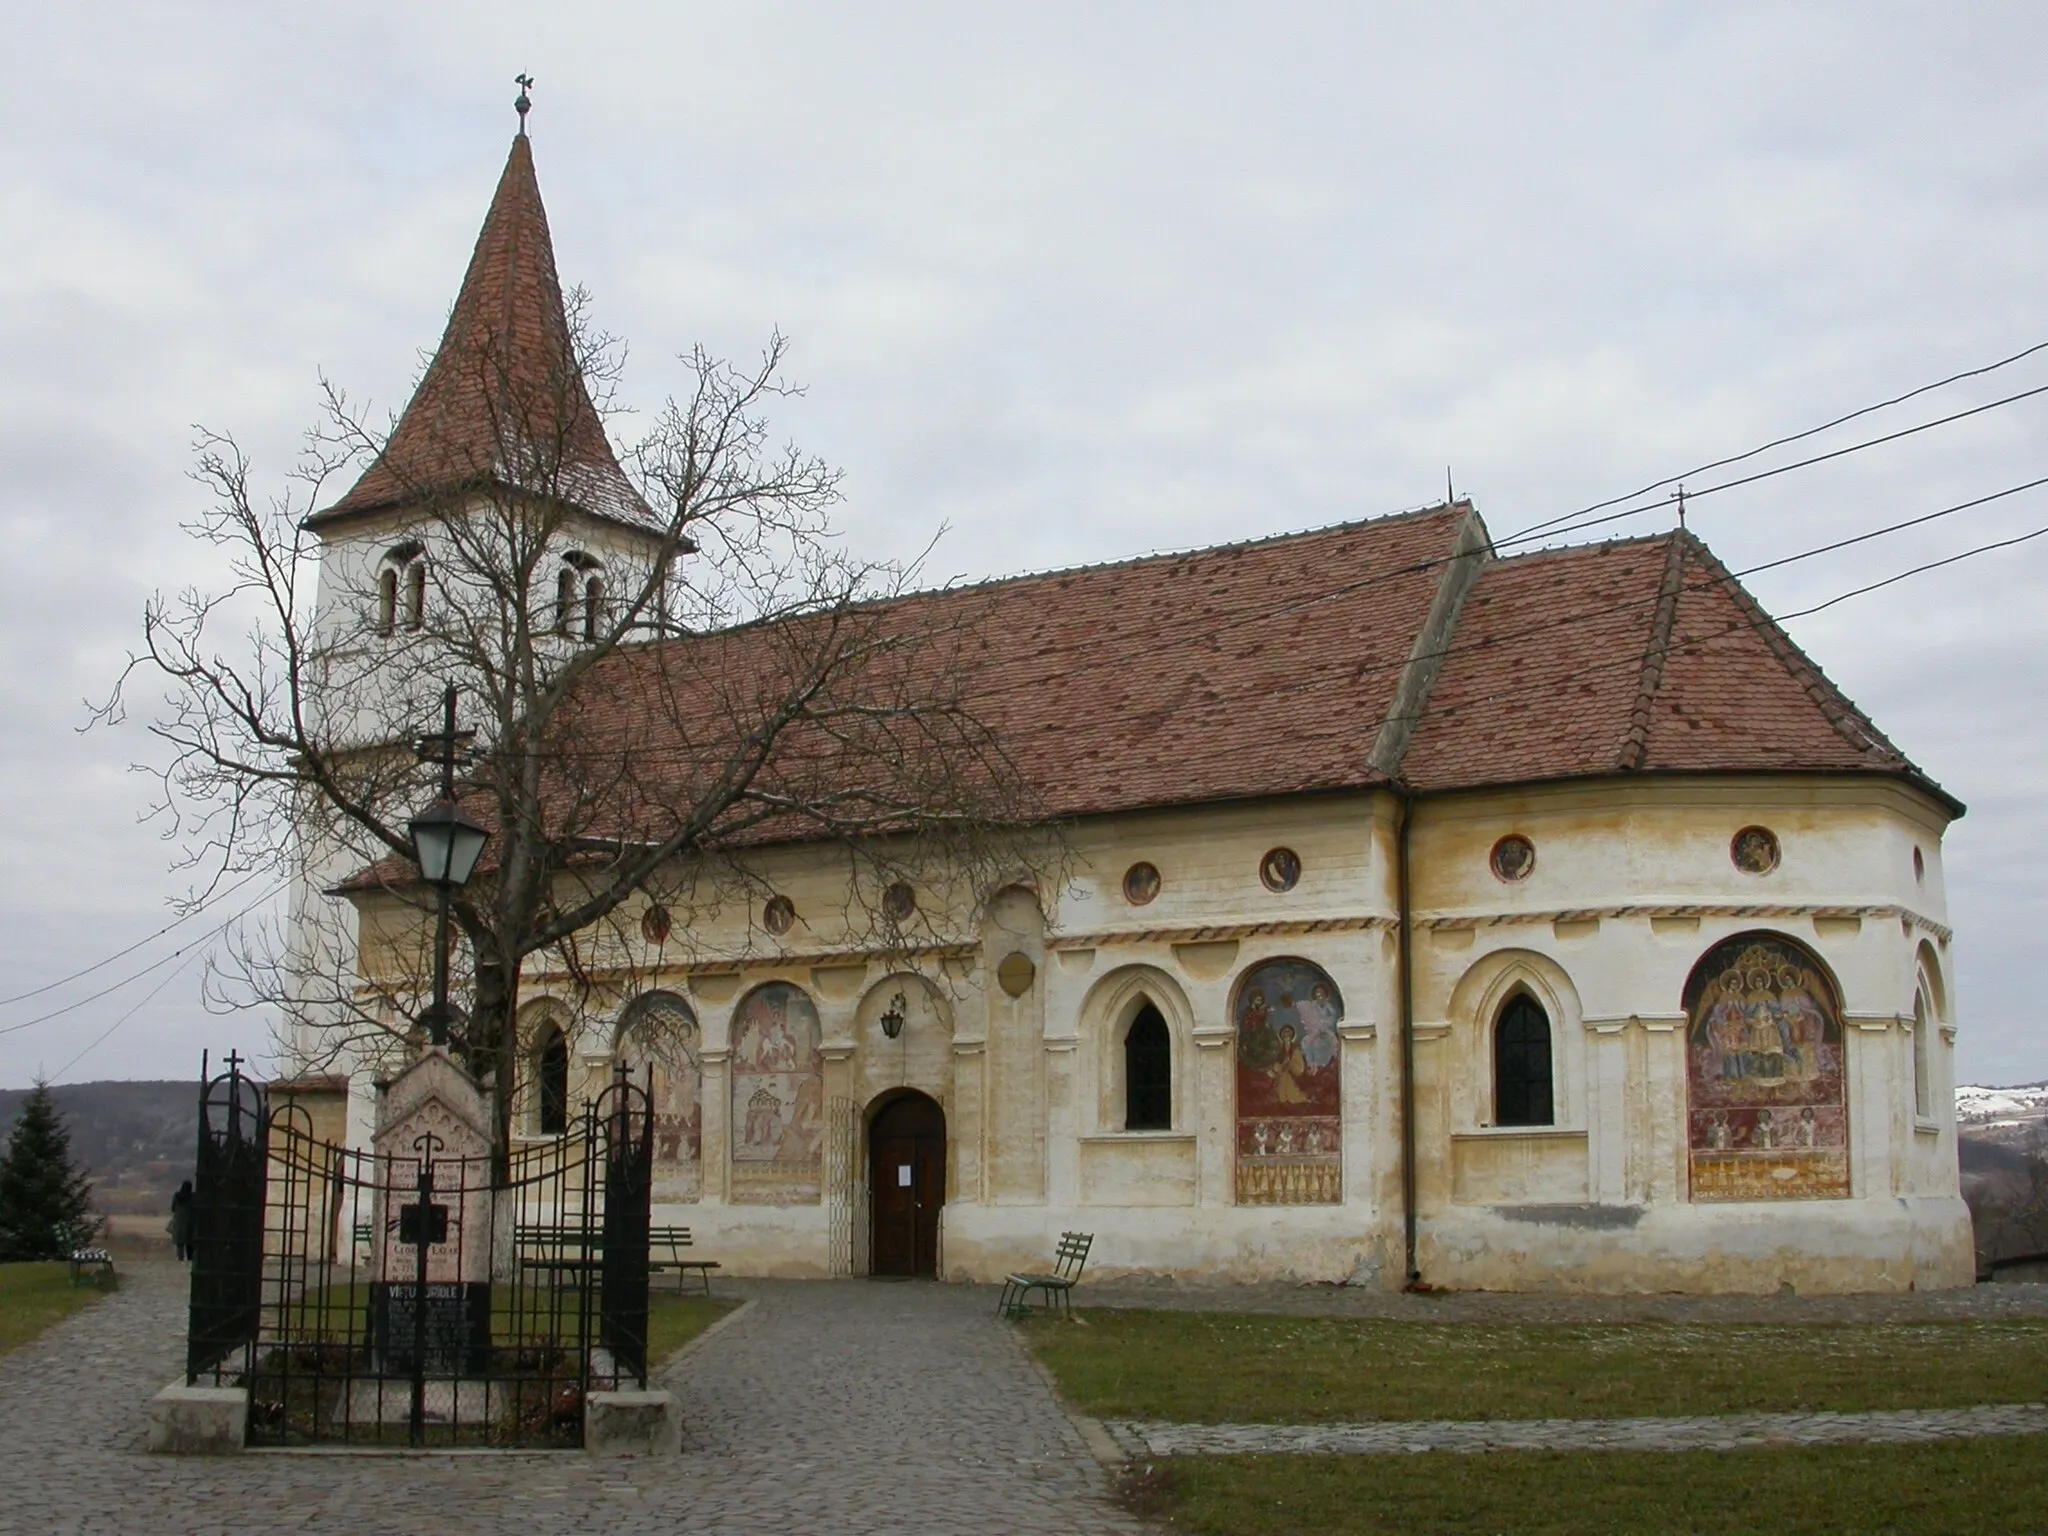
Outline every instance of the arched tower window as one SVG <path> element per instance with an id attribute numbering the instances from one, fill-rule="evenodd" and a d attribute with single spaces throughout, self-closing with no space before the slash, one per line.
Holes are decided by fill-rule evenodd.
<path id="1" fill-rule="evenodd" d="M 565 1133 L 568 1127 L 568 1102 L 569 1056 L 567 1039 L 559 1026 L 550 1024 L 537 1057 L 538 1103 L 538 1122 L 540 1132 L 545 1135 Z"/>
<path id="2" fill-rule="evenodd" d="M 579 583 L 578 574 L 573 566 L 565 563 L 558 573 L 556 593 L 556 606 L 554 627 L 556 634 L 567 637 L 573 633 L 578 603 Z"/>
<path id="3" fill-rule="evenodd" d="M 426 572 L 423 546 L 412 540 L 386 550 L 378 574 L 376 596 L 376 628 L 379 635 L 392 636 L 401 622 L 410 631 L 423 627 Z"/>
<path id="4" fill-rule="evenodd" d="M 405 600 L 405 627 L 411 631 L 418 631 L 424 626 L 426 586 L 426 565 L 423 558 L 415 558 L 406 567 Z"/>
<path id="5" fill-rule="evenodd" d="M 604 622 L 605 588 L 601 574 L 592 573 L 586 578 L 583 617 L 583 638 L 589 642 L 594 642 L 599 638 Z"/>
<path id="6" fill-rule="evenodd" d="M 1149 1002 L 1142 1007 L 1129 1025 L 1124 1041 L 1126 1104 L 1126 1130 L 1171 1130 L 1171 1042 L 1167 1024 L 1158 1009 Z"/>
<path id="7" fill-rule="evenodd" d="M 1914 1001 L 1914 1020 L 1912 1050 L 1914 1112 L 1918 1118 L 1925 1119 L 1932 1117 L 1930 1036 L 1935 1024 L 1924 987 L 1917 990 Z"/>
<path id="8" fill-rule="evenodd" d="M 1552 1066 L 1551 1024 L 1544 1010 L 1528 992 L 1518 992 L 1501 1011 L 1494 1031 L 1494 1082 L 1495 1124 L 1502 1126 L 1547 1126 L 1555 1123 Z"/>

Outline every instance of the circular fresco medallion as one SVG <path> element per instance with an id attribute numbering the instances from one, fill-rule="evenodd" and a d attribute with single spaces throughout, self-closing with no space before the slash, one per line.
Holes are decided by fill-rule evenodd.
<path id="1" fill-rule="evenodd" d="M 1283 893 L 1296 887 L 1301 874 L 1301 860 L 1291 848 L 1276 847 L 1265 854 L 1260 863 L 1259 872 L 1262 883 L 1267 889 L 1276 893 Z"/>
<path id="2" fill-rule="evenodd" d="M 1035 966 L 1027 956 L 1020 952 L 1013 951 L 1002 960 L 997 969 L 997 979 L 1003 991 L 1013 998 L 1020 997 L 1030 988 L 1035 978 Z"/>
<path id="3" fill-rule="evenodd" d="M 883 893 L 882 905 L 884 913 L 892 922 L 901 923 L 909 919 L 916 912 L 917 900 L 914 888 L 906 882 L 895 882 L 888 886 Z"/>
<path id="4" fill-rule="evenodd" d="M 1531 840 L 1520 834 L 1510 834 L 1498 840 L 1491 850 L 1489 862 L 1494 875 L 1503 882 L 1514 883 L 1522 881 L 1532 872 L 1535 862 L 1535 852 Z"/>
<path id="5" fill-rule="evenodd" d="M 642 915 L 640 926 L 643 937 L 648 943 L 657 946 L 665 943 L 672 931 L 672 921 L 670 911 L 663 905 L 656 903 L 649 906 Z"/>
<path id="6" fill-rule="evenodd" d="M 788 933 L 793 926 L 796 918 L 796 911 L 792 899 L 779 895 L 770 899 L 765 905 L 763 911 L 763 925 L 771 935 L 780 936 Z"/>
<path id="7" fill-rule="evenodd" d="M 1156 898 L 1161 888 L 1161 875 L 1154 864 L 1141 861 L 1130 866 L 1123 878 L 1122 888 L 1125 898 L 1131 905 L 1138 906 L 1146 905 Z"/>
<path id="8" fill-rule="evenodd" d="M 1737 869 L 1748 874 L 1759 875 L 1768 874 L 1778 866 L 1781 855 L 1780 844 L 1774 833 L 1767 828 L 1759 826 L 1750 826 L 1739 830 L 1730 841 L 1730 858 Z"/>

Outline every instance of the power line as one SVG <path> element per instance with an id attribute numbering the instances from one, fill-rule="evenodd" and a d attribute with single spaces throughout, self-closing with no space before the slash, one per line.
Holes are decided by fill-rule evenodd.
<path id="1" fill-rule="evenodd" d="M 2047 393 L 2046 384 L 1901 430 L 1787 464 L 1700 489 L 1683 492 L 1686 502 L 1714 493 L 1744 486 L 1872 448 Z M 1537 537 L 1569 533 L 1639 515 L 1671 505 L 1676 497 L 1663 497 L 1654 502 L 1598 518 L 1556 526 L 1542 525 L 1495 542 L 1495 549 L 1509 548 Z"/>
<path id="2" fill-rule="evenodd" d="M 0 1036 L 9 1035 L 63 1016 L 121 989 L 209 942 L 235 923 L 284 890 L 289 882 L 281 882 L 262 896 L 197 938 L 188 941 L 162 958 L 92 994 L 33 1018 L 0 1028 Z"/>
<path id="3" fill-rule="evenodd" d="M 261 870 L 251 872 L 234 885 L 215 892 L 174 920 L 155 932 L 96 962 L 70 974 L 25 992 L 0 999 L 0 1007 L 8 1006 L 46 993 L 92 974 L 121 959 L 190 921 L 208 908 L 240 891 L 257 878 Z"/>
<path id="4" fill-rule="evenodd" d="M 2048 349 L 2047 340 L 1994 362 L 1920 386 L 1892 398 L 1853 410 L 1822 424 L 1787 435 L 1747 451 L 1710 462 L 1652 482 L 1636 490 L 1524 529 L 1523 533 L 1532 533 L 1652 492 L 1664 486 L 1754 458 L 1762 454 L 1820 434 L 1867 415 L 1895 406 L 1949 385 L 1992 373 Z"/>
<path id="5" fill-rule="evenodd" d="M 52 1080 L 60 1078 L 101 1043 L 132 1018 L 145 1006 L 170 985 L 203 951 L 195 950 L 185 960 L 106 1029 L 51 1076 Z"/>

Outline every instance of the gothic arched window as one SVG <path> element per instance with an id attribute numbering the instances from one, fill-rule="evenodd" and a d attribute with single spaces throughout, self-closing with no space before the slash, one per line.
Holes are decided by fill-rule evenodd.
<path id="1" fill-rule="evenodd" d="M 1930 1037 L 1934 1024 L 1924 987 L 1915 994 L 1912 1051 L 1914 1110 L 1916 1117 L 1924 1120 L 1932 1117 Z"/>
<path id="2" fill-rule="evenodd" d="M 396 568 L 388 566 L 380 572 L 378 592 L 378 611 L 377 628 L 380 635 L 388 636 L 392 634 L 396 625 L 399 574 Z"/>
<path id="3" fill-rule="evenodd" d="M 1171 1130 L 1172 1086 L 1170 1033 L 1160 1010 L 1148 1002 L 1140 1009 L 1127 1030 L 1124 1041 L 1126 1130 Z"/>
<path id="4" fill-rule="evenodd" d="M 1494 1032 L 1495 1124 L 1502 1126 L 1545 1126 L 1554 1124 L 1551 1027 L 1545 1011 L 1528 992 L 1518 992 L 1501 1011 Z"/>
<path id="5" fill-rule="evenodd" d="M 598 640 L 603 624 L 605 590 L 602 575 L 593 573 L 586 579 L 583 620 L 584 640 L 591 642 Z"/>
<path id="6" fill-rule="evenodd" d="M 562 1134 L 568 1129 L 568 1103 L 569 1055 L 566 1037 L 558 1025 L 550 1025 L 538 1053 L 537 1065 L 539 1129 L 542 1135 Z"/>

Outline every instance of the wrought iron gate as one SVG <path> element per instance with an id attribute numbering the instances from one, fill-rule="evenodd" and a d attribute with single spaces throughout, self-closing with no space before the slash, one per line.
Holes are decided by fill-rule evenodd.
<path id="1" fill-rule="evenodd" d="M 587 1393 L 646 1381 L 652 1120 L 649 1092 L 620 1074 L 564 1135 L 514 1148 L 506 1158 L 448 1156 L 442 1137 L 424 1130 L 408 1149 L 380 1154 L 337 1147 L 314 1138 L 302 1109 L 271 1112 L 231 1057 L 230 1071 L 205 1086 L 187 1380 L 246 1386 L 250 1394 L 249 1444 L 565 1448 L 581 1446 Z"/>

